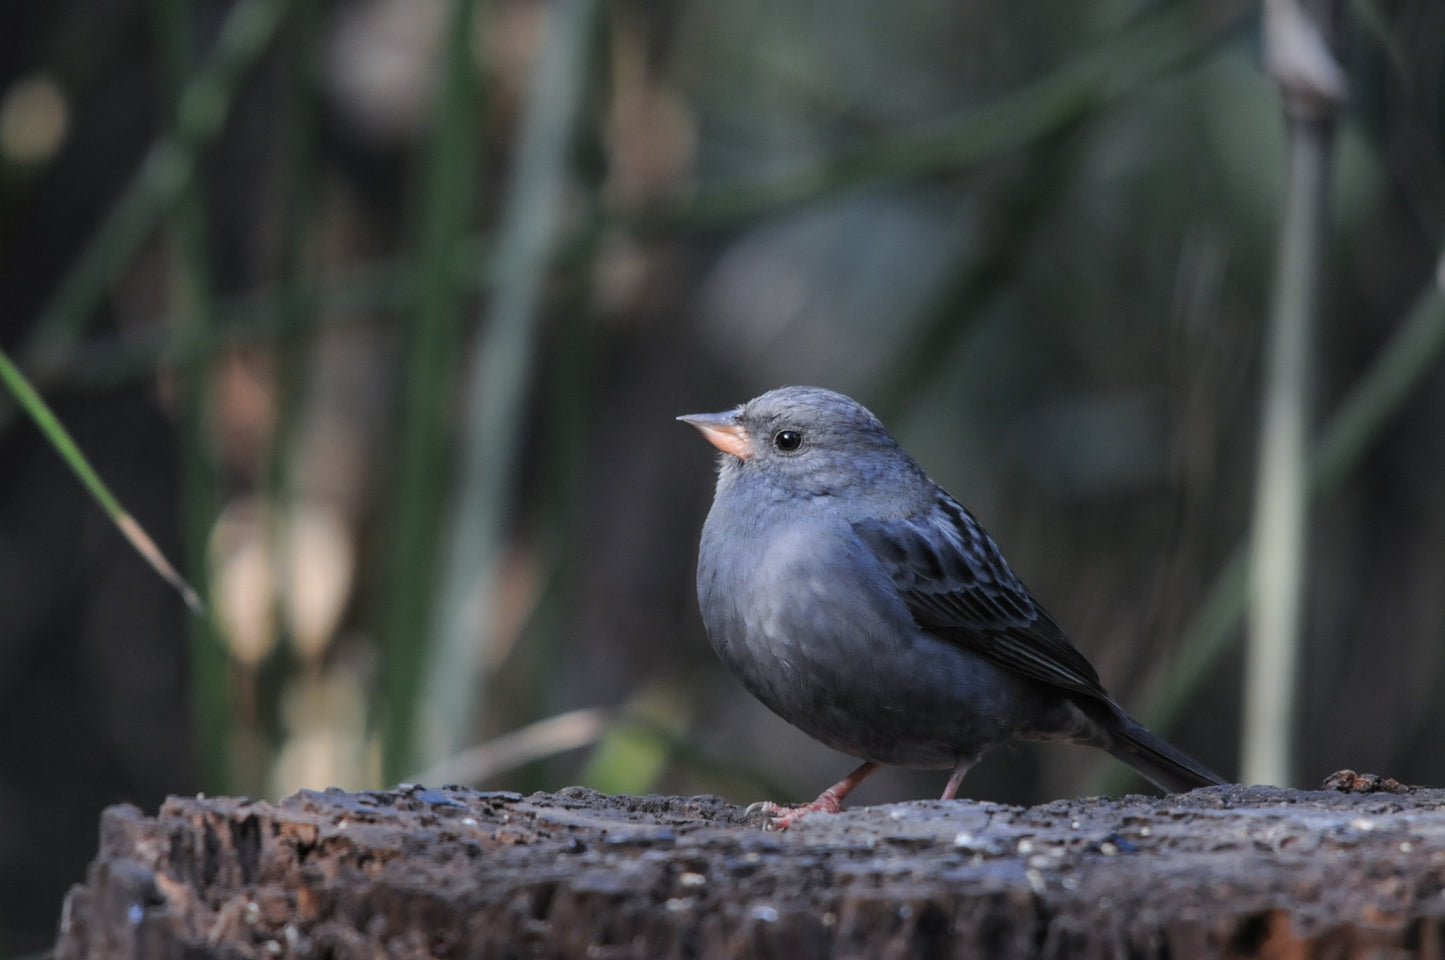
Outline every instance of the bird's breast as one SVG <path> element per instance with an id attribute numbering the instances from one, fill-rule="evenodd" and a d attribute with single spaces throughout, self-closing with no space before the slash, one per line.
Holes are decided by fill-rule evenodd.
<path id="1" fill-rule="evenodd" d="M 743 534 L 728 519 L 708 519 L 699 556 L 698 587 L 700 606 L 710 640 L 720 658 L 755 696 L 786 718 L 807 730 L 805 719 L 848 696 L 857 679 L 896 657 L 917 630 L 911 617 L 877 563 L 845 524 L 816 519 L 806 523 L 751 524 Z"/>
<path id="2" fill-rule="evenodd" d="M 698 594 L 705 627 L 719 658 L 755 697 L 784 719 L 833 748 L 885 763 L 944 767 L 1012 734 L 1032 707 L 1034 685 L 919 627 L 879 560 L 847 524 L 824 513 L 799 520 L 794 517 L 719 513 L 716 505 L 704 529 L 699 558 Z"/>

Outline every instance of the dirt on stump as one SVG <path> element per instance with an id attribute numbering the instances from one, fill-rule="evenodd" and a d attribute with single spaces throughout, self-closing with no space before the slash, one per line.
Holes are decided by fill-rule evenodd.
<path id="1" fill-rule="evenodd" d="M 577 958 L 1072 957 L 1445 957 L 1445 790 L 1357 793 L 1217 786 L 1167 798 L 1080 799 L 1024 808 L 966 801 L 928 801 L 860 808 L 802 819 L 785 833 L 764 832 L 742 809 L 716 797 L 612 797 L 579 788 L 534 795 L 408 786 L 385 792 L 302 791 L 276 804 L 233 798 L 171 798 L 153 818 L 125 805 L 104 812 L 100 853 L 64 903 L 57 960 L 117 958 Z"/>

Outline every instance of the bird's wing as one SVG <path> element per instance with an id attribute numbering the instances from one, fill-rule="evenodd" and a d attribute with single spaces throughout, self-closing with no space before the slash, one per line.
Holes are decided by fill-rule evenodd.
<path id="1" fill-rule="evenodd" d="M 945 493 L 927 516 L 904 520 L 859 522 L 853 525 L 855 533 L 882 563 L 919 626 L 996 664 L 1020 674 L 1071 691 L 1109 700 L 1094 669 L 1013 573 L 992 540 L 965 509 Z"/>

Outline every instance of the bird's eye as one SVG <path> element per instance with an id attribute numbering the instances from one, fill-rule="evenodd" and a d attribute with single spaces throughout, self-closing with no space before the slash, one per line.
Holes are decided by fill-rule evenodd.
<path id="1" fill-rule="evenodd" d="M 780 450 L 786 452 L 796 451 L 800 446 L 802 442 L 802 435 L 798 432 L 790 430 L 784 430 L 777 433 L 773 440 L 775 447 Z"/>

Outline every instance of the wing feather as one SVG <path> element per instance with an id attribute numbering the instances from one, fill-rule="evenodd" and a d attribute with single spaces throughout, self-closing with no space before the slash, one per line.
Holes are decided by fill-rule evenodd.
<path id="1" fill-rule="evenodd" d="M 1092 697 L 1108 699 L 1094 669 L 1010 569 L 993 541 L 961 504 L 943 494 L 930 514 L 912 519 L 855 523 L 854 531 L 882 563 L 919 626 L 998 665 L 1028 677 Z"/>

